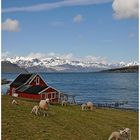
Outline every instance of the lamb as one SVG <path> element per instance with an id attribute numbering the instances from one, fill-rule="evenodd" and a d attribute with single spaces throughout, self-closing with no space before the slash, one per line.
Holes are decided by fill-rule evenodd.
<path id="1" fill-rule="evenodd" d="M 87 109 L 87 105 L 86 104 L 82 104 L 81 106 L 82 110 L 83 111 Z"/>
<path id="2" fill-rule="evenodd" d="M 47 100 L 41 100 L 39 104 L 39 109 L 42 109 L 45 117 L 46 115 L 46 111 L 50 110 L 49 109 L 49 99 L 45 99 Z M 48 114 L 47 115 L 48 117 Z"/>
<path id="3" fill-rule="evenodd" d="M 50 101 L 49 98 L 46 98 L 46 101 L 49 105 Z"/>
<path id="4" fill-rule="evenodd" d="M 93 103 L 91 102 L 87 102 L 87 104 L 86 104 L 88 109 L 92 111 L 94 107 Z"/>
<path id="5" fill-rule="evenodd" d="M 39 106 L 37 105 L 35 105 L 32 109 L 31 113 L 35 113 L 35 115 L 38 115 Z"/>
<path id="6" fill-rule="evenodd" d="M 122 131 L 126 132 L 127 136 L 126 135 L 126 140 L 131 140 L 131 132 L 130 128 L 124 128 L 124 130 Z"/>
<path id="7" fill-rule="evenodd" d="M 14 99 L 12 102 L 12 106 L 14 104 L 18 105 L 18 102 Z"/>
<path id="8" fill-rule="evenodd" d="M 125 131 L 121 130 L 119 132 L 117 131 L 112 132 L 112 133 L 108 139 L 109 140 L 128 140 L 126 139 L 127 133 Z"/>
<path id="9" fill-rule="evenodd" d="M 67 106 L 67 101 L 63 100 L 61 103 L 62 106 Z"/>

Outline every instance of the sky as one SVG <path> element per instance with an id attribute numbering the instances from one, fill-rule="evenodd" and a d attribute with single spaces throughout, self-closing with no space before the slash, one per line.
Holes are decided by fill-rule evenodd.
<path id="1" fill-rule="evenodd" d="M 61 58 L 61 55 L 71 58 L 81 58 L 81 59 L 86 57 L 101 58 L 105 59 L 110 62 L 115 62 L 122 61 L 127 62 L 134 61 L 138 61 L 138 0 L 82 0 L 16 0 L 2 0 L 2 53 L 2 57 L 17 56 L 37 56 L 37 54 L 44 56 L 44 54 L 51 55 L 59 55 Z"/>

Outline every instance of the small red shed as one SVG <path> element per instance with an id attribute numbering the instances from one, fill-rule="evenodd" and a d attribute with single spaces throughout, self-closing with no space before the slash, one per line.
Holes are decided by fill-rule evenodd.
<path id="1" fill-rule="evenodd" d="M 15 96 L 26 98 L 40 100 L 48 98 L 50 99 L 50 102 L 59 102 L 59 96 L 60 96 L 59 92 L 55 89 L 47 85 L 40 75 L 36 73 L 32 74 L 31 73 L 29 74 L 20 74 L 10 85 L 10 90 L 9 95 L 13 96 L 17 95 Z"/>

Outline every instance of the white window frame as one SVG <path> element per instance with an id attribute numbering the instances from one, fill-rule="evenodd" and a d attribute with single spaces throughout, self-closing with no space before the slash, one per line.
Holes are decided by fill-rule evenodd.
<path id="1" fill-rule="evenodd" d="M 48 98 L 51 100 L 51 99 L 55 99 L 57 96 L 57 92 L 48 92 L 47 94 L 43 93 L 45 94 L 45 99 Z M 50 99 L 48 95 L 50 94 Z M 42 95 L 41 93 L 41 97 L 42 99 Z M 54 98 L 53 96 L 54 93 Z"/>
<path id="2" fill-rule="evenodd" d="M 36 85 L 39 85 L 40 81 L 40 78 L 38 77 L 36 77 Z"/>
<path id="3" fill-rule="evenodd" d="M 56 97 L 56 92 L 48 92 L 46 96 L 47 96 L 47 98 L 49 98 L 48 96 L 50 93 L 50 96 L 51 94 L 50 99 L 55 99 Z M 53 96 L 54 93 L 54 98 Z"/>

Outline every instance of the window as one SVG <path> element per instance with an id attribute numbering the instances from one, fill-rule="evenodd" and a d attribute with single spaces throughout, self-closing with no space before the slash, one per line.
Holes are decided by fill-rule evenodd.
<path id="1" fill-rule="evenodd" d="M 47 98 L 52 99 L 56 98 L 56 93 L 52 92 L 47 94 Z"/>
<path id="2" fill-rule="evenodd" d="M 56 97 L 55 96 L 54 92 L 53 94 L 52 92 L 52 98 Z"/>
<path id="3" fill-rule="evenodd" d="M 50 99 L 51 98 L 51 94 L 48 94 L 48 98 Z"/>
<path id="4" fill-rule="evenodd" d="M 39 85 L 40 79 L 39 77 L 36 77 L 36 85 Z"/>

